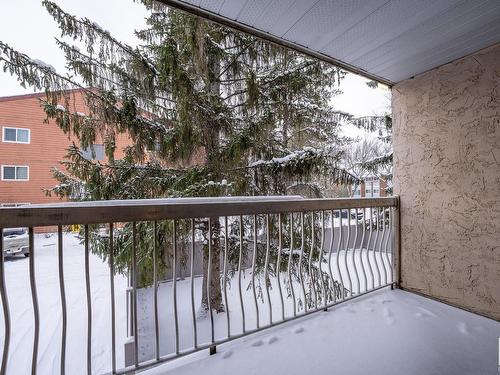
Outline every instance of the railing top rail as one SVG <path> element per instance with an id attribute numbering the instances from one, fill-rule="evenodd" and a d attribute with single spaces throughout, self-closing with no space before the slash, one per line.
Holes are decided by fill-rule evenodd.
<path id="1" fill-rule="evenodd" d="M 268 214 L 356 208 L 387 207 L 397 206 L 397 197 L 367 198 L 315 199 L 304 199 L 299 196 L 271 196 L 269 197 L 230 197 L 127 200 L 72 202 L 49 204 L 38 204 L 20 207 L 12 207 L 0 208 L 0 228 L 48 226 L 78 224 L 92 224 L 116 222 L 149 221 L 154 220 L 196 218 L 261 214 Z"/>

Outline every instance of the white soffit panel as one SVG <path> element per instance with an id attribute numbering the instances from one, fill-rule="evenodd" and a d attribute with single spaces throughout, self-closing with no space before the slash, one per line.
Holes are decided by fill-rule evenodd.
<path id="1" fill-rule="evenodd" d="M 496 43 L 500 42 L 500 0 L 212 0 L 159 0 L 166 4 L 231 26 L 337 64 L 347 69 L 388 84 L 395 83 L 413 76 Z"/>

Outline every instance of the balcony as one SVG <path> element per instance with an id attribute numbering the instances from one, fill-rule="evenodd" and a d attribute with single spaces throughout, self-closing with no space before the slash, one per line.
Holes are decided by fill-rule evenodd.
<path id="1" fill-rule="evenodd" d="M 287 374 L 319 373 L 362 374 L 406 374 L 410 375 L 433 374 L 495 374 L 498 365 L 495 344 L 498 340 L 498 323 L 480 316 L 405 291 L 387 289 L 372 293 L 356 300 L 279 327 L 274 327 L 246 338 L 220 346 L 217 355 L 209 356 L 204 353 L 163 365 L 151 370 L 151 374 L 160 375 L 181 374 L 256 374 L 260 373 Z"/>
<path id="2" fill-rule="evenodd" d="M 28 257 L 0 258 L 0 337 L 2 357 L 0 374 L 123 374 L 127 373 L 170 374 L 270 373 L 275 374 L 323 373 L 358 374 L 497 374 L 499 369 L 500 305 L 500 187 L 499 119 L 500 3 L 496 1 L 378 1 L 350 2 L 312 1 L 280 2 L 159 0 L 169 6 L 255 36 L 377 81 L 392 88 L 394 167 L 394 197 L 359 199 L 303 199 L 299 197 L 249 197 L 91 202 L 0 208 L 0 230 L 15 227 L 28 228 Z M 42 234 L 46 226 L 56 230 L 53 236 Z"/>
<path id="3" fill-rule="evenodd" d="M 493 341 L 500 331 L 499 323 L 395 288 L 399 279 L 399 205 L 396 197 L 353 199 L 303 199 L 299 197 L 216 198 L 68 203 L 0 209 L 0 226 L 29 227 L 29 260 L 2 261 L 0 285 L 3 310 L 3 369 L 11 373 L 128 373 L 158 366 L 151 373 L 197 373 L 202 367 L 211 373 L 244 367 L 282 373 L 306 371 L 312 363 L 317 372 L 336 369 L 350 373 L 362 373 L 367 369 L 379 373 L 398 373 L 411 361 L 415 362 L 406 373 L 455 373 L 453 369 L 495 370 Z M 49 237 L 36 231 L 46 226 L 57 227 L 57 234 Z M 205 299 L 208 306 L 203 307 L 203 296 L 215 296 L 211 288 L 220 290 L 220 302 L 217 297 Z M 224 307 L 217 312 L 210 303 L 219 303 Z M 68 232 L 69 225 L 79 225 L 75 233 Z"/>

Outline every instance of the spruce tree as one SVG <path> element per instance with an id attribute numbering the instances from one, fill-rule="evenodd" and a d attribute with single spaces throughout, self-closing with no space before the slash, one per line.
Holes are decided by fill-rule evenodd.
<path id="1" fill-rule="evenodd" d="M 81 144 L 70 147 L 63 168 L 54 169 L 54 175 L 60 183 L 51 189 L 52 194 L 82 200 L 135 199 L 169 197 L 200 197 L 278 195 L 288 194 L 292 186 L 311 184 L 314 176 L 327 176 L 333 184 L 350 184 L 354 178 L 339 165 L 342 155 L 341 147 L 347 141 L 338 135 L 340 124 L 352 117 L 332 109 L 331 102 L 345 73 L 336 67 L 225 27 L 163 6 L 148 0 L 142 2 L 150 10 L 146 29 L 135 31 L 141 43 L 133 47 L 118 40 L 109 32 L 89 19 L 69 14 L 52 1 L 43 1 L 43 5 L 59 26 L 62 35 L 56 41 L 66 59 L 70 74 L 60 74 L 47 64 L 30 58 L 0 41 L 0 60 L 5 71 L 16 76 L 21 85 L 47 91 L 42 104 L 48 119 L 54 121 L 63 131 L 76 137 Z M 223 309 L 220 286 L 220 219 L 211 217 L 213 238 L 208 239 L 208 220 L 198 221 L 196 227 L 205 237 L 204 268 L 212 267 L 210 306 L 219 312 Z M 151 234 L 153 230 L 151 223 L 137 223 L 142 238 L 139 248 L 139 269 L 143 286 L 151 280 Z M 125 225 L 117 240 L 117 269 L 124 272 L 130 263 L 131 239 L 129 226 Z M 102 138 L 108 159 L 105 163 L 85 159 L 80 150 L 91 146 Z M 167 246 L 172 230 L 172 223 L 161 223 L 158 228 L 164 265 L 168 266 Z M 88 110 L 86 114 L 71 112 L 72 91 L 75 87 L 82 90 Z M 122 159 L 115 159 L 116 137 L 127 135 L 132 143 Z M 107 259 L 107 242 L 94 235 L 93 251 Z M 189 223 L 180 223 L 178 230 L 181 241 L 189 228 Z M 208 266 L 207 241 L 213 244 L 212 264 Z M 202 306 L 207 307 L 206 287 L 203 287 Z M 205 271 L 203 286 L 208 282 Z"/>
<path id="2" fill-rule="evenodd" d="M 393 194 L 392 182 L 393 178 L 393 161 L 392 138 L 392 115 L 389 107 L 384 115 L 359 117 L 360 118 L 352 118 L 350 122 L 357 127 L 375 135 L 375 146 L 371 156 L 364 158 L 360 158 L 357 168 L 367 173 L 375 174 L 380 179 L 386 181 L 386 194 Z M 367 81 L 367 86 L 374 89 L 378 88 L 378 82 L 372 81 Z M 355 174 L 351 168 L 346 168 L 357 177 L 362 177 Z"/>

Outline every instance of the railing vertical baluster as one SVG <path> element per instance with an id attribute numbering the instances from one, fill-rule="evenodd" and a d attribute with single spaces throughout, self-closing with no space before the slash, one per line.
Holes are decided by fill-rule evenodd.
<path id="1" fill-rule="evenodd" d="M 267 214 L 266 217 L 266 250 L 264 270 L 264 279 L 267 297 L 267 299 L 269 307 L 269 324 L 272 325 L 272 310 L 271 299 L 269 290 L 268 275 L 269 260 L 270 246 L 270 225 L 269 214 Z"/>
<path id="2" fill-rule="evenodd" d="M 194 348 L 198 348 L 197 337 L 197 327 L 195 307 L 194 288 L 194 269 L 195 247 L 196 243 L 195 232 L 195 220 L 191 218 L 191 254 L 190 258 L 191 262 L 190 270 L 191 276 L 190 282 L 191 292 L 191 307 L 193 327 L 193 344 Z"/>
<path id="3" fill-rule="evenodd" d="M 153 293 L 154 320 L 155 328 L 155 350 L 156 360 L 159 360 L 160 356 L 159 337 L 159 327 L 158 304 L 158 271 L 157 267 L 158 255 L 158 232 L 157 221 L 153 221 L 153 282 L 154 286 Z"/>
<path id="4" fill-rule="evenodd" d="M 393 224 L 394 235 L 392 243 L 392 250 L 391 254 L 393 275 L 393 281 L 397 288 L 401 287 L 401 216 L 401 203 L 399 198 L 397 198 L 396 205 L 393 209 L 394 213 Z"/>
<path id="5" fill-rule="evenodd" d="M 207 284 L 207 299 L 210 319 L 211 329 L 211 343 L 213 344 L 215 341 L 214 327 L 214 323 L 213 310 L 211 304 L 211 290 L 212 278 L 213 276 L 211 271 L 212 265 L 212 242 L 213 238 L 212 227 L 212 221 L 209 217 L 209 229 L 208 252 L 208 261 Z M 215 347 L 211 347 L 210 352 L 211 354 L 215 353 Z"/>
<path id="6" fill-rule="evenodd" d="M 344 256 L 345 266 L 347 274 L 347 279 L 349 287 L 348 289 L 349 291 L 349 296 L 352 297 L 352 283 L 348 262 L 348 253 L 351 236 L 351 209 L 347 209 L 347 240 L 345 246 L 345 251 Z"/>
<path id="7" fill-rule="evenodd" d="M 314 211 L 312 211 L 311 214 L 311 245 L 310 249 L 308 265 L 308 269 L 310 284 L 309 286 L 312 287 L 314 298 L 315 307 L 317 310 L 318 306 L 318 297 L 312 270 L 312 262 L 315 244 L 315 222 Z"/>
<path id="8" fill-rule="evenodd" d="M 238 283 L 240 303 L 241 308 L 242 320 L 242 329 L 243 335 L 246 331 L 245 316 L 244 302 L 243 304 L 242 285 L 241 274 L 242 268 L 243 246 L 243 218 L 240 214 L 239 219 L 239 239 L 240 245 L 239 249 L 238 270 Z"/>
<path id="9" fill-rule="evenodd" d="M 352 262 L 355 276 L 357 283 L 357 294 L 361 293 L 360 292 L 360 285 L 359 276 L 356 264 L 355 258 L 357 239 L 358 241 L 358 222 L 357 209 L 354 210 L 355 218 L 355 234 L 354 241 L 352 247 Z M 349 210 L 349 215 L 350 217 L 351 210 Z M 354 289 L 354 287 L 351 288 Z M 352 291 L 351 294 L 352 296 Z"/>
<path id="10" fill-rule="evenodd" d="M 224 249 L 223 272 L 223 282 L 224 300 L 226 313 L 227 327 L 227 337 L 230 338 L 231 334 L 230 319 L 230 315 L 228 302 L 227 291 L 227 265 L 228 243 L 228 218 L 226 215 L 224 218 Z"/>
<path id="11" fill-rule="evenodd" d="M 212 278 L 213 276 L 211 271 L 212 265 L 212 242 L 213 238 L 212 229 L 212 221 L 210 217 L 208 223 L 209 223 L 208 258 L 207 283 L 207 302 L 209 313 L 210 318 L 211 336 L 211 343 L 213 344 L 215 341 L 214 327 L 214 323 L 213 310 L 211 304 L 211 290 Z M 212 345 L 209 350 L 210 350 L 210 354 L 215 354 L 216 347 Z"/>
<path id="12" fill-rule="evenodd" d="M 379 255 L 384 272 L 384 284 L 387 284 L 388 275 L 386 266 L 382 255 L 385 238 L 386 231 L 385 218 L 385 207 L 381 207 L 382 215 L 382 234 L 381 241 L 379 247 Z"/>
<path id="13" fill-rule="evenodd" d="M 301 246 L 299 260 L 299 274 L 301 286 L 302 291 L 304 300 L 304 310 L 306 313 L 308 309 L 307 296 L 304 281 L 303 268 L 302 266 L 303 262 L 303 258 L 305 246 L 305 241 L 304 218 L 304 212 L 300 212 L 300 216 L 301 236 Z"/>
<path id="14" fill-rule="evenodd" d="M 0 228 L 0 293 L 2 301 L 4 320 L 5 331 L 4 338 L 4 344 L 2 358 L 2 362 L 0 370 L 0 374 L 5 375 L 7 369 L 9 349 L 10 339 L 11 326 L 10 317 L 10 312 L 8 298 L 6 290 L 5 273 L 4 257 L 3 240 L 3 230 L 4 229 Z"/>
<path id="15" fill-rule="evenodd" d="M 392 232 L 391 224 L 392 218 L 392 212 L 390 207 L 387 208 L 388 213 L 387 226 L 388 230 L 384 248 L 384 252 L 387 263 L 387 267 L 390 269 L 387 272 L 387 278 L 386 283 L 388 283 L 388 279 L 390 274 L 390 281 L 392 285 L 392 267 L 388 254 L 388 246 L 389 242 Z"/>
<path id="16" fill-rule="evenodd" d="M 91 361 L 92 357 L 91 353 L 92 337 L 92 313 L 90 279 L 89 244 L 89 230 L 88 225 L 84 225 L 84 239 L 85 261 L 85 271 L 86 293 L 87 315 L 87 341 L 86 356 L 87 362 L 86 366 L 88 375 L 92 374 L 92 368 Z"/>
<path id="17" fill-rule="evenodd" d="M 111 309 L 111 325 L 112 357 L 112 374 L 116 373 L 116 332 L 115 309 L 115 299 L 114 276 L 114 228 L 114 224 L 110 222 L 109 227 L 109 236 L 110 240 L 109 247 L 109 256 L 110 278 L 110 287 Z M 134 336 L 134 340 L 136 339 Z"/>
<path id="18" fill-rule="evenodd" d="M 343 246 L 343 235 L 342 214 L 342 210 L 339 210 L 339 240 L 337 248 L 336 265 L 339 276 L 340 281 L 342 290 L 341 291 L 341 295 L 342 299 L 345 299 L 345 285 L 344 285 L 342 273 L 340 267 L 340 253 L 341 249 Z"/>
<path id="19" fill-rule="evenodd" d="M 173 291 L 173 305 L 174 315 L 175 337 L 175 353 L 179 355 L 179 324 L 178 320 L 177 297 L 177 220 L 173 220 L 172 237 L 173 254 L 172 267 L 172 273 L 173 277 L 172 281 Z"/>
<path id="20" fill-rule="evenodd" d="M 331 234 L 329 250 L 328 255 L 328 265 L 329 275 L 332 283 L 333 295 L 333 301 L 336 301 L 335 278 L 334 280 L 331 264 L 331 261 L 332 253 L 334 242 L 334 214 L 332 209 L 331 211 Z"/>
<path id="21" fill-rule="evenodd" d="M 290 241 L 289 252 L 288 267 L 287 271 L 288 275 L 288 280 L 289 280 L 292 298 L 293 304 L 293 316 L 296 316 L 297 312 L 296 305 L 295 293 L 293 284 L 291 268 L 293 255 L 294 232 L 293 225 L 294 224 L 293 217 L 293 213 L 290 213 Z"/>
<path id="22" fill-rule="evenodd" d="M 320 273 L 322 292 L 324 301 L 324 305 L 325 307 L 327 303 L 326 298 L 326 289 L 324 281 L 322 268 L 323 258 L 323 253 L 325 234 L 325 226 L 324 211 L 322 210 L 320 214 L 321 226 L 321 237 L 319 253 L 319 275 Z"/>
<path id="23" fill-rule="evenodd" d="M 132 283 L 133 291 L 132 295 L 133 301 L 132 303 L 133 307 L 133 323 L 134 345 L 134 356 L 135 366 L 137 367 L 139 363 L 138 352 L 138 340 L 139 342 L 138 333 L 138 323 L 137 310 L 138 312 L 137 303 L 137 258 L 137 225 L 134 221 L 132 231 L 133 231 L 132 254 Z"/>
<path id="24" fill-rule="evenodd" d="M 280 276 L 281 270 L 281 257 L 283 240 L 282 235 L 282 216 L 281 212 L 278 216 L 278 248 L 277 265 L 276 270 L 278 287 L 282 310 L 281 308 L 282 314 L 282 320 L 285 320 L 285 309 L 282 289 L 281 286 Z"/>
<path id="25" fill-rule="evenodd" d="M 381 276 L 380 269 L 378 263 L 376 254 L 378 241 L 379 237 L 379 228 L 380 230 L 379 223 L 379 211 L 378 206 L 375 211 L 376 232 L 374 244 L 373 249 L 373 256 L 376 270 L 379 284 L 380 287 L 382 285 L 381 280 Z"/>
<path id="26" fill-rule="evenodd" d="M 391 287 L 393 287 L 395 281 L 394 274 L 394 266 L 393 257 L 392 255 L 394 251 L 394 243 L 393 238 L 394 236 L 393 231 L 394 219 L 393 208 L 389 208 L 389 234 L 390 232 L 389 241 L 390 242 L 389 247 L 391 254 L 389 258 L 390 271 L 391 275 L 391 283 L 392 283 Z"/>
<path id="27" fill-rule="evenodd" d="M 363 250 L 364 242 L 366 235 L 366 209 L 362 209 L 362 221 L 362 236 L 359 248 L 359 261 L 360 263 L 363 276 L 364 284 L 363 282 L 364 288 L 363 292 L 366 292 L 368 288 L 367 283 L 367 278 L 363 260 Z M 358 209 L 356 209 L 356 215 L 358 215 Z"/>
<path id="28" fill-rule="evenodd" d="M 67 316 L 66 300 L 64 278 L 63 255 L 63 234 L 62 227 L 60 224 L 58 227 L 58 270 L 60 293 L 61 298 L 62 320 L 61 343 L 60 370 L 60 374 L 65 374 L 66 343 Z"/>
<path id="29" fill-rule="evenodd" d="M 366 251 L 366 256 L 368 264 L 368 268 L 370 273 L 371 279 L 371 289 L 374 289 L 374 283 L 375 277 L 373 271 L 372 264 L 371 266 L 370 252 L 371 242 L 373 231 L 372 217 L 373 213 L 373 209 L 371 208 L 367 208 L 368 211 L 369 209 L 369 223 L 368 221 L 369 229 L 369 235 L 366 248 L 367 252 Z M 367 289 L 368 291 L 368 287 L 367 285 Z"/>
<path id="30" fill-rule="evenodd" d="M 251 273 L 252 271 L 252 287 L 255 307 L 256 313 L 256 326 L 258 330 L 260 328 L 259 319 L 259 310 L 257 297 L 255 285 L 255 271 L 256 263 L 258 248 L 258 224 L 257 215 L 253 215 L 254 229 L 254 244 L 253 249 L 252 268 Z"/>
<path id="31" fill-rule="evenodd" d="M 34 231 L 33 227 L 29 227 L 29 267 L 30 285 L 32 298 L 34 317 L 34 321 L 35 325 L 34 330 L 33 347 L 32 360 L 31 371 L 32 375 L 36 375 L 37 369 L 38 351 L 39 339 L 40 321 L 39 312 L 38 299 L 36 287 L 35 270 L 35 262 L 34 239 Z"/>

